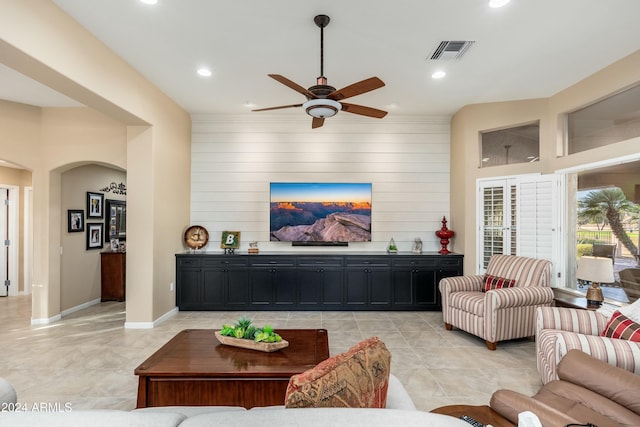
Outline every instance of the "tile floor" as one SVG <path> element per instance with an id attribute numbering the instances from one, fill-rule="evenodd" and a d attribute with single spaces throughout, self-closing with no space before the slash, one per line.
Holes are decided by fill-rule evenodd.
<path id="1" fill-rule="evenodd" d="M 332 355 L 345 351 L 359 340 L 375 335 L 383 340 L 392 353 L 392 372 L 402 381 L 419 409 L 427 411 L 440 406 L 452 404 L 488 404 L 491 395 L 496 389 L 507 388 L 531 395 L 540 387 L 535 361 L 533 340 L 526 339 L 500 343 L 496 352 L 487 350 L 482 340 L 458 330 L 445 331 L 440 312 L 180 312 L 152 330 L 124 329 L 125 303 L 102 303 L 74 313 L 53 324 L 32 326 L 30 322 L 31 300 L 29 296 L 0 298 L 0 374 L 16 386 L 19 401 L 30 405 L 34 403 L 71 404 L 73 409 L 106 408 L 127 410 L 136 407 L 137 379 L 133 372 L 135 368 L 180 330 L 190 328 L 218 328 L 224 323 L 231 323 L 244 314 L 260 325 L 268 323 L 277 328 L 326 328 L 329 332 L 330 351 Z"/>

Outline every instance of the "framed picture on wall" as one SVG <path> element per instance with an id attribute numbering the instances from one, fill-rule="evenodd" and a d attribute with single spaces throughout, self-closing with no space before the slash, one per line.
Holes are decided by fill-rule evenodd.
<path id="1" fill-rule="evenodd" d="M 126 201 L 120 200 L 105 199 L 105 221 L 107 233 L 105 233 L 105 243 L 109 242 L 111 239 L 116 238 L 122 241 L 126 239 Z"/>
<path id="2" fill-rule="evenodd" d="M 86 250 L 97 249 L 103 249 L 103 243 L 104 223 L 87 223 L 86 242 Z"/>
<path id="3" fill-rule="evenodd" d="M 100 193 L 87 192 L 87 218 L 103 218 L 104 206 L 104 194 Z"/>
<path id="4" fill-rule="evenodd" d="M 80 232 L 84 231 L 84 210 L 68 210 L 68 233 L 76 232 Z"/>

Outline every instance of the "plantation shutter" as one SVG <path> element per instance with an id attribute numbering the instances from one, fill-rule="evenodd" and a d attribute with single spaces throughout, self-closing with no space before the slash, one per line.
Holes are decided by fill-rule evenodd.
<path id="1" fill-rule="evenodd" d="M 479 274 L 485 273 L 490 257 L 494 254 L 511 254 L 553 260 L 557 229 L 556 198 L 557 179 L 555 175 L 527 175 L 496 180 L 478 180 L 478 211 L 479 225 L 478 270 Z"/>
<path id="2" fill-rule="evenodd" d="M 553 218 L 554 202 L 556 198 L 554 193 L 555 179 L 540 177 L 540 179 L 532 181 L 521 181 L 518 185 L 519 194 L 517 212 L 519 225 L 517 238 L 518 255 L 553 260 L 553 237 L 554 229 Z"/>

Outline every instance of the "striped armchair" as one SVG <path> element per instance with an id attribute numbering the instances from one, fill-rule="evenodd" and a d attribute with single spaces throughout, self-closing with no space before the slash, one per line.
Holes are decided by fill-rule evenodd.
<path id="1" fill-rule="evenodd" d="M 455 327 L 484 339 L 489 350 L 495 350 L 499 341 L 534 336 L 535 330 L 535 308 L 551 305 L 554 297 L 550 284 L 551 261 L 511 255 L 492 255 L 485 274 L 515 280 L 515 285 L 510 288 L 495 289 L 483 292 L 485 275 L 477 275 L 453 277 L 442 279 L 439 284 L 442 300 L 443 320 L 448 331 Z"/>
<path id="2" fill-rule="evenodd" d="M 556 372 L 557 365 L 569 350 L 576 349 L 580 350 L 599 360 L 635 373 L 640 375 L 640 343 L 619 339 L 601 337 L 600 333 L 605 329 L 608 319 L 605 315 L 599 312 L 569 308 L 555 307 L 542 307 L 537 309 L 536 316 L 536 346 L 537 368 L 543 384 L 558 379 Z"/>

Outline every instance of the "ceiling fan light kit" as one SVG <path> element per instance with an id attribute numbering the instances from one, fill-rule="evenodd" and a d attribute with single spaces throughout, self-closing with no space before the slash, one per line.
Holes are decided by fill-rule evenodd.
<path id="1" fill-rule="evenodd" d="M 340 103 L 336 101 L 329 99 L 313 99 L 304 103 L 302 106 L 305 109 L 306 113 L 313 117 L 320 118 L 326 118 L 331 117 L 335 115 L 340 111 L 342 107 Z"/>
<path id="2" fill-rule="evenodd" d="M 324 44 L 323 31 L 330 21 L 329 17 L 325 15 L 317 15 L 314 19 L 315 24 L 321 29 L 320 77 L 317 78 L 317 84 L 307 89 L 281 75 L 275 74 L 268 74 L 271 78 L 305 96 L 308 100 L 304 103 L 257 109 L 251 111 L 263 111 L 279 109 L 303 107 L 306 113 L 313 118 L 312 125 L 314 129 L 323 126 L 325 118 L 333 117 L 340 111 L 375 118 L 383 118 L 388 112 L 378 109 L 354 104 L 340 103 L 341 100 L 368 92 L 386 86 L 378 77 L 372 77 L 350 85 L 338 90 L 327 84 L 327 79 L 324 75 Z"/>

